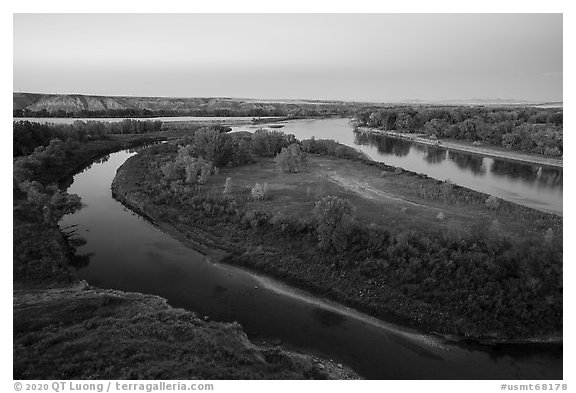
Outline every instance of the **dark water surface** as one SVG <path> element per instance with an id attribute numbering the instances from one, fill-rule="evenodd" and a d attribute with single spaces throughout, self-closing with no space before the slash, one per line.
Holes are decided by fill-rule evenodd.
<path id="1" fill-rule="evenodd" d="M 332 139 L 344 144 L 361 150 L 374 160 L 415 172 L 422 173 L 439 180 L 450 180 L 456 184 L 478 191 L 493 195 L 508 201 L 544 211 L 562 215 L 563 187 L 563 169 L 559 168 L 494 158 L 432 146 L 426 146 L 406 140 L 387 136 L 354 134 L 348 119 L 322 119 L 320 120 L 296 120 L 287 122 L 278 130 L 295 135 L 299 140 L 308 139 L 313 136 L 317 139 Z M 253 131 L 258 126 L 232 126 L 234 131 L 246 130 Z"/>
<path id="2" fill-rule="evenodd" d="M 172 305 L 184 308 L 219 321 L 239 321 L 251 338 L 263 340 L 280 339 L 286 346 L 308 351 L 348 365 L 365 378 L 380 379 L 562 379 L 562 351 L 493 349 L 488 351 L 446 344 L 413 331 L 393 326 L 335 304 L 315 298 L 303 292 L 233 267 L 212 264 L 201 254 L 186 247 L 128 209 L 112 198 L 110 186 L 117 169 L 132 153 L 126 151 L 111 154 L 107 161 L 93 164 L 89 169 L 75 176 L 69 192 L 78 194 L 85 205 L 80 211 L 62 218 L 61 227 L 66 228 L 74 225 L 77 233 L 86 239 L 87 244 L 77 249 L 79 253 L 91 255 L 89 264 L 77 270 L 77 276 L 99 287 L 161 295 Z"/>

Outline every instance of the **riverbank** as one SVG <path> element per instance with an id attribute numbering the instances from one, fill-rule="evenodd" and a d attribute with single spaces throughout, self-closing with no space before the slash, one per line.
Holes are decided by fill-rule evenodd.
<path id="1" fill-rule="evenodd" d="M 150 168 L 153 159 L 167 160 L 159 151 L 146 151 L 127 161 L 118 171 L 113 184 L 113 195 L 132 209 L 142 213 L 173 236 L 225 263 L 246 267 L 380 318 L 432 332 L 437 331 L 452 339 L 473 338 L 485 342 L 561 342 L 561 327 L 555 332 L 560 320 L 554 310 L 546 323 L 554 321 L 555 328 L 542 326 L 536 330 L 527 322 L 523 327 L 518 325 L 518 319 L 533 318 L 527 315 L 512 317 L 513 321 L 502 315 L 494 321 L 489 308 L 483 312 L 461 309 L 465 306 L 447 289 L 457 281 L 442 283 L 447 292 L 436 292 L 437 282 L 420 289 L 416 277 L 405 283 L 406 275 L 427 275 L 427 269 L 435 266 L 422 264 L 399 276 L 397 271 L 389 270 L 387 261 L 373 261 L 359 253 L 328 254 L 320 252 L 314 243 L 314 232 L 304 229 L 308 224 L 303 222 L 295 234 L 286 231 L 279 242 L 276 225 L 266 223 L 272 217 L 278 217 L 279 225 L 294 225 L 280 217 L 310 217 L 318 195 L 338 195 L 351 200 L 356 209 L 357 218 L 370 227 L 400 227 L 404 233 L 416 230 L 429 236 L 437 231 L 455 233 L 471 225 L 497 221 L 502 235 L 524 241 L 531 238 L 538 242 L 546 228 L 552 227 L 561 234 L 561 218 L 500 201 L 502 205 L 496 211 L 483 204 L 488 196 L 402 171 L 398 172 L 381 164 L 310 156 L 306 170 L 296 174 L 279 176 L 271 159 L 259 160 L 257 164 L 231 168 L 221 168 L 220 173 L 210 177 L 201 194 L 188 197 L 206 201 L 200 211 L 186 202 L 173 202 L 165 198 L 159 203 L 153 186 L 161 181 L 142 168 Z M 234 187 L 228 201 L 236 206 L 238 218 L 207 214 L 215 200 L 227 205 L 216 196 L 221 193 L 227 177 L 232 179 Z M 268 183 L 270 194 L 265 202 L 250 201 L 250 188 L 256 183 Z M 529 304 L 533 307 L 540 301 L 536 298 L 526 299 L 526 304 L 515 304 L 518 299 L 508 298 L 505 308 L 513 314 Z M 468 296 L 469 307 L 474 307 L 474 291 L 467 289 L 458 296 Z M 482 281 L 471 276 L 469 286 Z M 538 306 L 543 313 L 547 307 L 542 304 Z M 475 271 L 478 278 L 485 273 Z M 554 302 L 562 300 L 554 295 Z M 510 327 L 519 329 L 515 334 Z M 250 216 L 247 222 L 241 217 Z"/>
<path id="2" fill-rule="evenodd" d="M 563 164 L 562 158 L 546 157 L 534 154 L 529 154 L 503 149 L 505 148 L 494 146 L 476 146 L 471 142 L 444 139 L 440 140 L 432 140 L 423 136 L 425 134 L 403 133 L 392 131 L 388 131 L 365 127 L 357 127 L 357 132 L 378 135 L 383 135 L 408 140 L 415 143 L 443 148 L 470 153 L 485 156 L 540 165 L 562 168 Z"/>
<path id="3" fill-rule="evenodd" d="M 190 312 L 168 306 L 163 298 L 142 294 L 100 289 L 74 279 L 71 270 L 87 262 L 87 256 L 78 256 L 66 235 L 61 232 L 56 222 L 47 222 L 31 212 L 21 191 L 14 188 L 14 233 L 13 348 L 14 379 L 318 379 L 357 379 L 357 375 L 346 366 L 305 354 L 286 350 L 277 345 L 254 344 L 248 340 L 240 325 L 214 322 Z M 139 146 L 167 138 L 165 132 L 157 135 L 123 136 L 83 144 L 78 151 L 67 152 L 66 159 L 38 174 L 37 180 L 44 184 L 55 183 L 69 184 L 72 175 L 90 165 L 95 158 L 123 149 Z"/>
<path id="4" fill-rule="evenodd" d="M 168 306 L 165 299 L 155 296 L 94 288 L 83 281 L 68 286 L 14 291 L 14 379 L 253 379 L 357 379 L 355 373 L 341 364 L 304 354 L 286 350 L 277 345 L 250 342 L 239 324 L 215 322 L 200 318 L 193 313 Z"/>

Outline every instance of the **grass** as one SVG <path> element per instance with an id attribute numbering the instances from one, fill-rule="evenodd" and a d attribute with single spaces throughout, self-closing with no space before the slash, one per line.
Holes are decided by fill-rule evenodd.
<path id="1" fill-rule="evenodd" d="M 258 164 L 231 168 L 224 168 L 216 175 L 210 177 L 206 186 L 208 193 L 222 193 L 227 176 L 232 179 L 232 195 L 242 201 L 249 208 L 260 208 L 270 213 L 278 211 L 288 215 L 306 217 L 311 215 L 316 201 L 327 195 L 333 195 L 350 200 L 355 208 L 355 216 L 365 224 L 385 228 L 393 227 L 403 231 L 434 232 L 447 228 L 464 231 L 476 226 L 488 226 L 497 219 L 501 226 L 501 235 L 517 239 L 532 238 L 536 241 L 542 241 L 548 228 L 552 228 L 558 241 L 562 239 L 562 220 L 548 214 L 532 212 L 535 217 L 523 214 L 526 209 L 501 201 L 507 208 L 491 209 L 483 202 L 471 209 L 469 203 L 448 202 L 444 199 L 427 197 L 425 190 L 432 194 L 440 192 L 450 193 L 456 186 L 422 177 L 409 172 L 382 171 L 379 167 L 366 165 L 362 162 L 323 156 L 309 156 L 308 163 L 299 173 L 283 174 L 276 170 L 272 158 L 260 158 Z M 249 191 L 255 183 L 268 183 L 268 202 L 252 202 Z M 446 218 L 442 222 L 436 217 L 441 210 Z"/>
<path id="2" fill-rule="evenodd" d="M 239 324 L 226 324 L 201 320 L 190 312 L 170 307 L 159 297 L 93 288 L 83 283 L 74 285 L 37 291 L 16 291 L 14 307 L 14 379 L 278 379 L 290 379 L 329 378 L 329 373 L 320 369 L 310 357 L 281 350 L 277 347 L 265 347 L 252 344 L 247 338 Z M 342 370 L 338 377 L 345 378 L 354 375 L 348 370 Z"/>

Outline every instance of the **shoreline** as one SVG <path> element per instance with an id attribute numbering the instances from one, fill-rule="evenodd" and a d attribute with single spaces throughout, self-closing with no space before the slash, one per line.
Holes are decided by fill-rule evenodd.
<path id="1" fill-rule="evenodd" d="M 439 140 L 440 143 L 423 137 L 419 134 L 403 133 L 392 131 L 387 131 L 365 127 L 358 127 L 355 132 L 387 136 L 405 140 L 424 145 L 469 153 L 482 156 L 526 163 L 530 164 L 546 166 L 563 169 L 563 158 L 558 158 L 548 157 L 513 151 L 505 150 L 500 150 L 491 146 L 475 146 L 469 145 L 463 142 L 451 140 Z"/>

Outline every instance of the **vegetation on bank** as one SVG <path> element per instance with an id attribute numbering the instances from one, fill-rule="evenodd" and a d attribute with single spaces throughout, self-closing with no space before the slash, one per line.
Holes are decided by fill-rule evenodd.
<path id="1" fill-rule="evenodd" d="M 52 140 L 65 141 L 69 143 L 84 143 L 97 140 L 105 140 L 111 135 L 138 135 L 159 132 L 162 128 L 162 121 L 141 121 L 126 119 L 120 122 L 116 122 L 76 121 L 72 124 L 43 124 L 26 121 L 13 122 L 13 157 L 31 154 L 38 147 L 48 146 Z M 67 150 L 71 151 L 79 146 L 72 146 Z"/>
<path id="2" fill-rule="evenodd" d="M 304 355 L 286 351 L 276 346 L 255 345 L 249 341 L 239 325 L 213 322 L 198 318 L 194 313 L 169 307 L 163 299 L 153 296 L 94 288 L 74 279 L 70 269 L 89 263 L 88 257 L 76 255 L 73 245 L 79 240 L 61 232 L 58 223 L 61 216 L 80 207 L 80 199 L 57 186 L 96 159 L 114 151 L 140 146 L 166 138 L 170 133 L 153 131 L 146 134 L 105 133 L 96 139 L 94 130 L 109 126 L 91 123 L 76 128 L 29 125 L 34 130 L 42 129 L 41 134 L 60 138 L 45 142 L 31 142 L 24 138 L 15 138 L 14 148 L 24 153 L 32 146 L 38 145 L 32 152 L 14 158 L 13 195 L 13 279 L 14 283 L 13 332 L 13 362 L 15 379 L 293 379 L 357 378 L 351 370 Z M 74 130 L 83 130 L 86 125 L 91 132 L 74 134 Z"/>
<path id="3" fill-rule="evenodd" d="M 113 185 L 115 196 L 158 222 L 166 222 L 192 240 L 211 244 L 228 252 L 225 262 L 251 267 L 382 318 L 393 319 L 431 330 L 477 338 L 518 339 L 562 335 L 562 219 L 496 199 L 483 194 L 377 163 L 364 161 L 361 153 L 332 141 L 310 140 L 299 142 L 283 133 L 260 131 L 253 136 L 228 134 L 203 129 L 192 138 L 147 149 L 123 165 Z M 287 157 L 298 163 L 298 171 L 285 170 L 289 165 L 277 164 Z M 362 177 L 380 188 L 353 182 Z M 199 160 L 208 167 L 203 173 L 197 169 Z M 307 154 L 306 160 L 301 160 L 299 150 Z"/>
<path id="4" fill-rule="evenodd" d="M 24 153 L 34 149 L 28 154 L 19 154 L 13 160 L 13 211 L 14 233 L 14 287 L 43 286 L 72 282 L 68 270 L 68 262 L 79 263 L 79 257 L 74 255 L 74 251 L 61 232 L 58 223 L 63 214 L 71 213 L 80 207 L 80 201 L 78 197 L 63 190 L 61 185 L 77 172 L 97 159 L 113 151 L 149 144 L 166 138 L 163 134 L 155 133 L 144 134 L 136 133 L 120 135 L 102 134 L 98 137 L 88 138 L 86 133 L 74 134 L 73 130 L 78 130 L 78 124 L 73 127 L 45 126 L 35 123 L 14 123 L 14 133 L 19 132 L 35 136 L 30 138 L 14 136 L 14 152 Z M 103 125 L 95 128 L 101 129 L 107 125 Z"/>
<path id="5" fill-rule="evenodd" d="M 506 149 L 539 154 L 552 157 L 561 157 L 563 153 L 563 110 L 556 108 L 547 108 L 518 107 L 508 108 L 459 106 L 461 107 L 403 107 L 363 109 L 356 113 L 356 126 L 364 126 L 382 129 L 388 131 L 392 130 L 403 133 L 422 133 L 432 138 L 444 138 L 462 140 L 504 147 Z"/>

